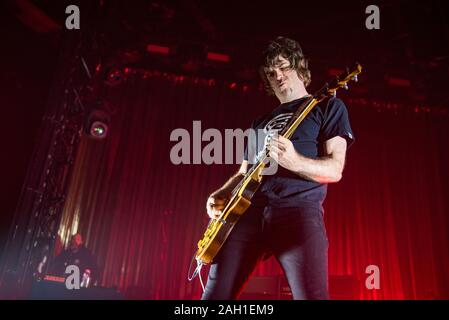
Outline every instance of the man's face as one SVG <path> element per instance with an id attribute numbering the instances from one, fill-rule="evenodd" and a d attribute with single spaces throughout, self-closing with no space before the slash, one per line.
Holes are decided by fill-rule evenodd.
<path id="1" fill-rule="evenodd" d="M 297 73 L 296 70 L 292 69 L 289 61 L 282 56 L 278 56 L 275 60 L 275 65 L 269 68 L 264 68 L 265 73 L 270 84 L 274 92 L 277 97 L 285 97 L 292 93 L 302 82 Z"/>
<path id="2" fill-rule="evenodd" d="M 81 235 L 77 234 L 76 234 L 72 237 L 71 242 L 71 248 L 73 249 L 75 249 L 79 248 L 82 244 L 82 239 Z"/>

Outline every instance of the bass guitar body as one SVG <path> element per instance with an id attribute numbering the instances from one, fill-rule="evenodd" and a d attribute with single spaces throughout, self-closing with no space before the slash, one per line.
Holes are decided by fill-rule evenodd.
<path id="1" fill-rule="evenodd" d="M 243 178 L 240 188 L 236 190 L 228 201 L 219 218 L 211 220 L 202 238 L 198 243 L 198 249 L 196 253 L 196 259 L 200 261 L 204 264 L 209 264 L 220 250 L 225 241 L 240 218 L 251 204 L 251 200 L 260 185 L 260 179 L 258 176 L 255 180 L 252 176 Z"/>

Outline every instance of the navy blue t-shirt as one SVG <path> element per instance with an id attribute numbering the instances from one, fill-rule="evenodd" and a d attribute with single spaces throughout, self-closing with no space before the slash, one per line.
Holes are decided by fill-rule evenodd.
<path id="1" fill-rule="evenodd" d="M 292 135 L 291 140 L 297 152 L 304 156 L 314 159 L 325 155 L 323 151 L 324 142 L 336 136 L 345 137 L 348 147 L 354 142 L 354 136 L 349 121 L 347 109 L 343 101 L 337 98 L 330 98 L 315 106 L 301 123 Z M 302 178 L 296 174 L 278 165 L 278 169 L 275 175 L 265 175 L 261 186 L 252 199 L 253 205 L 280 207 L 295 207 L 308 206 L 322 209 L 322 205 L 327 193 L 327 185 Z M 248 161 L 248 154 L 251 159 L 250 163 L 255 164 L 255 156 L 265 147 L 266 135 L 271 131 L 277 131 L 285 125 L 290 119 L 301 103 L 308 99 L 308 96 L 280 105 L 271 112 L 253 122 L 252 128 L 256 130 L 261 129 L 255 139 L 249 138 L 245 153 L 244 159 Z"/>

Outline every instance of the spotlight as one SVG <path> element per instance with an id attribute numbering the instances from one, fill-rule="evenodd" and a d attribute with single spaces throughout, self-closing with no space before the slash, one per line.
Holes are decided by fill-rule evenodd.
<path id="1" fill-rule="evenodd" d="M 87 118 L 85 126 L 85 130 L 89 137 L 100 140 L 106 138 L 108 134 L 109 130 L 110 116 L 105 111 L 96 109 L 91 112 Z"/>
<path id="2" fill-rule="evenodd" d="M 123 82 L 125 76 L 122 71 L 121 69 L 114 67 L 110 69 L 109 70 L 106 74 L 106 76 L 105 83 L 110 86 L 113 87 L 117 86 Z"/>
<path id="3" fill-rule="evenodd" d="M 90 128 L 90 135 L 95 138 L 98 139 L 103 139 L 107 136 L 108 130 L 108 125 L 100 121 L 96 121 L 94 122 L 93 122 Z"/>

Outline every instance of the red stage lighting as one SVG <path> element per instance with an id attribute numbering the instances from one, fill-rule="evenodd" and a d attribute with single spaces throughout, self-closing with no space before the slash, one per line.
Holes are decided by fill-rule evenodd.
<path id="1" fill-rule="evenodd" d="M 343 74 L 343 70 L 334 68 L 330 68 L 329 70 L 328 68 L 328 75 L 331 76 L 337 76 L 341 74 L 342 72 Z"/>
<path id="2" fill-rule="evenodd" d="M 169 54 L 170 52 L 170 48 L 168 47 L 152 44 L 148 44 L 146 48 L 147 51 L 151 53 L 165 54 Z"/>
<path id="3" fill-rule="evenodd" d="M 229 55 L 212 52 L 208 52 L 207 55 L 207 59 L 217 61 L 224 62 L 228 62 L 230 61 L 230 57 Z"/>
<path id="4" fill-rule="evenodd" d="M 411 85 L 411 81 L 407 79 L 403 79 L 399 78 L 389 77 L 387 75 L 386 79 L 387 83 L 392 86 L 405 87 L 410 87 Z"/>

